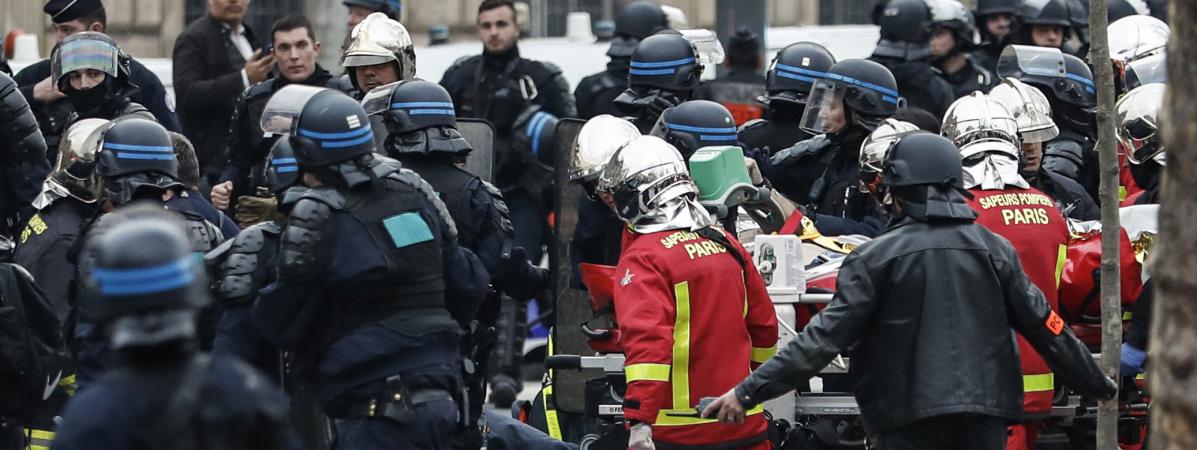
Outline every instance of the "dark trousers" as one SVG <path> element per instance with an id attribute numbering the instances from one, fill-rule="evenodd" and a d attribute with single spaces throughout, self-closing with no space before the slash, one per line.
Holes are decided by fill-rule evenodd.
<path id="1" fill-rule="evenodd" d="M 431 450 L 448 449 L 453 435 L 458 430 L 457 409 L 452 400 L 437 400 L 415 405 L 410 420 L 405 423 L 386 417 L 361 417 L 342 420 L 337 425 L 338 440 L 333 447 L 338 450 L 370 450 L 379 449 L 408 450 Z"/>
<path id="2" fill-rule="evenodd" d="M 957 414 L 923 419 L 896 429 L 882 432 L 870 438 L 870 448 L 874 450 L 1004 450 L 1006 442 L 1007 419 L 971 414 Z"/>

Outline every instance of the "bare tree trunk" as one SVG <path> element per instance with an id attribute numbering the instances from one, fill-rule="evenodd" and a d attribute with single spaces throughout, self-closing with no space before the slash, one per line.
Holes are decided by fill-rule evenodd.
<path id="1" fill-rule="evenodd" d="M 1191 151 L 1197 143 L 1197 90 L 1192 80 L 1197 79 L 1197 29 L 1192 26 L 1197 17 L 1197 2 L 1190 0 L 1172 0 L 1169 5 L 1172 35 L 1168 50 L 1168 86 L 1161 128 L 1166 148 L 1170 149 L 1161 195 L 1160 232 L 1152 273 L 1155 292 L 1150 354 L 1150 383 L 1152 398 L 1151 449 L 1156 450 L 1197 449 L 1197 305 L 1197 280 L 1191 272 L 1197 265 L 1197 241 L 1193 225 L 1197 220 L 1197 199 L 1192 195 L 1197 186 L 1197 153 Z"/>
<path id="2" fill-rule="evenodd" d="M 1106 375 L 1118 379 L 1119 373 L 1120 347 L 1122 340 L 1122 316 L 1120 294 L 1119 240 L 1120 235 L 1118 185 L 1118 167 L 1113 123 L 1114 105 L 1114 92 L 1112 66 L 1110 62 L 1107 33 L 1107 0 L 1090 0 L 1089 24 L 1091 35 L 1090 59 L 1093 63 L 1098 96 L 1097 113 L 1098 132 L 1096 149 L 1099 153 L 1100 173 L 1100 193 L 1102 233 L 1101 240 L 1102 253 L 1100 287 L 1102 322 L 1102 355 L 1101 366 Z M 1117 450 L 1117 429 L 1118 403 L 1115 399 L 1099 403 L 1097 426 L 1097 448 L 1101 450 Z"/>

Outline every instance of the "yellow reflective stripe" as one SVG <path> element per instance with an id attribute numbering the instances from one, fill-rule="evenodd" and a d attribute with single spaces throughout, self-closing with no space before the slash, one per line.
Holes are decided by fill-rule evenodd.
<path id="1" fill-rule="evenodd" d="M 1025 375 L 1023 376 L 1024 392 L 1031 392 L 1054 391 L 1054 373 L 1047 373 L 1049 374 Z"/>
<path id="2" fill-rule="evenodd" d="M 1140 373 L 1135 376 L 1136 381 L 1137 380 L 1144 380 L 1145 378 L 1145 373 Z"/>
<path id="3" fill-rule="evenodd" d="M 761 348 L 753 347 L 751 353 L 751 359 L 753 362 L 762 363 L 766 361 L 770 358 L 776 353 L 776 347 Z"/>
<path id="4" fill-rule="evenodd" d="M 653 426 L 680 426 L 706 424 L 719 422 L 716 418 L 703 418 L 688 416 L 675 416 L 667 415 L 670 413 L 679 414 L 692 414 L 696 411 L 691 407 L 690 409 L 660 410 Z M 759 414 L 764 411 L 762 405 L 758 405 L 745 413 L 748 416 Z"/>
<path id="5" fill-rule="evenodd" d="M 1058 250 L 1057 259 L 1056 263 L 1055 274 L 1056 287 L 1059 287 L 1064 269 L 1067 261 L 1067 245 L 1060 244 Z"/>
<path id="6" fill-rule="evenodd" d="M 1133 316 L 1133 312 L 1131 311 L 1125 311 L 1122 316 L 1122 320 L 1124 321 L 1128 321 L 1132 320 Z"/>
<path id="7" fill-rule="evenodd" d="M 690 308 L 688 282 L 682 282 L 674 285 L 676 309 L 676 315 L 674 327 L 674 336 L 671 386 L 674 409 L 686 409 L 690 407 L 689 381 L 688 369 L 689 365 L 690 319 Z"/>
<path id="8" fill-rule="evenodd" d="M 66 392 L 70 396 L 74 396 L 76 389 L 76 375 L 72 374 L 63 378 L 59 380 L 58 386 Z"/>
<path id="9" fill-rule="evenodd" d="M 1119 186 L 1118 190 L 1119 200 L 1120 201 L 1125 200 L 1128 194 L 1127 187 L 1125 186 Z"/>
<path id="10" fill-rule="evenodd" d="M 547 372 L 546 382 L 542 390 L 542 401 L 545 414 L 546 424 L 550 437 L 557 440 L 563 440 L 557 413 L 552 395 L 553 389 L 552 371 L 550 368 Z M 554 354 L 554 342 L 551 331 L 547 342 L 547 349 L 546 353 L 549 357 Z"/>
<path id="11" fill-rule="evenodd" d="M 50 431 L 35 429 L 31 429 L 29 432 L 30 440 L 27 449 L 30 450 L 49 450 L 52 442 L 55 436 L 55 433 Z"/>
<path id="12" fill-rule="evenodd" d="M 625 367 L 626 380 L 629 382 L 636 381 L 660 381 L 665 382 L 669 381 L 670 370 L 670 366 L 666 364 L 642 363 L 638 364 L 632 364 Z"/>

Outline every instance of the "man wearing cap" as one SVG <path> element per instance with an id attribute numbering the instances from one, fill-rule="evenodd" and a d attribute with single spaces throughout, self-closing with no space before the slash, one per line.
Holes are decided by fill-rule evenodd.
<path id="1" fill-rule="evenodd" d="M 23 69 L 14 77 L 35 115 L 53 155 L 58 144 L 59 135 L 51 130 L 63 130 L 72 110 L 69 102 L 64 101 L 66 96 L 55 87 L 55 80 L 51 80 L 51 64 L 48 58 Z M 57 42 L 78 32 L 89 31 L 106 32 L 106 12 L 101 0 L 49 0 L 42 9 L 51 18 Z M 158 122 L 170 130 L 178 132 L 181 128 L 172 103 L 167 97 L 166 90 L 157 76 L 134 58 L 130 62 L 130 80 L 137 89 L 130 97 L 131 101 L 145 106 Z"/>
<path id="2" fill-rule="evenodd" d="M 190 24 L 177 39 L 172 53 L 175 90 L 179 105 L 179 115 L 184 134 L 194 143 L 204 179 L 209 184 L 219 177 L 224 165 L 224 149 L 233 111 L 240 93 L 252 85 L 266 79 L 274 65 L 273 54 L 261 51 L 252 31 L 242 21 L 250 4 L 250 0 L 208 0 L 208 14 Z"/>
<path id="3" fill-rule="evenodd" d="M 764 110 L 763 106 L 758 103 L 757 98 L 766 95 L 766 77 L 760 72 L 763 65 L 761 54 L 762 45 L 759 36 L 747 28 L 740 28 L 733 36 L 728 39 L 725 65 L 726 73 L 710 82 L 704 83 L 695 89 L 694 98 L 714 101 L 723 105 L 733 114 L 737 126 L 742 125 L 748 121 L 761 118 Z"/>

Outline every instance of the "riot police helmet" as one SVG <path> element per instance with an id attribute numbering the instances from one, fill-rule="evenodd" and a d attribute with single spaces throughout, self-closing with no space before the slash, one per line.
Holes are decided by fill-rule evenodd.
<path id="1" fill-rule="evenodd" d="M 284 191 L 299 184 L 302 177 L 298 162 L 289 139 L 277 139 L 270 150 L 266 173 L 267 183 L 271 191 L 277 196 L 281 196 Z"/>
<path id="2" fill-rule="evenodd" d="M 86 283 L 90 293 L 82 309 L 86 315 L 104 327 L 111 347 L 118 350 L 152 347 L 193 340 L 197 335 L 196 329 L 198 311 L 209 303 L 208 285 L 201 261 L 194 253 L 183 222 L 175 213 L 150 206 L 135 205 L 113 213 L 113 225 L 89 244 L 87 253 L 93 262 Z"/>
<path id="3" fill-rule="evenodd" d="M 331 182 L 341 183 L 350 187 L 373 179 L 371 170 L 375 145 L 371 123 L 364 109 L 357 101 L 341 92 L 331 89 L 292 84 L 282 88 L 271 97 L 264 108 L 260 124 L 264 132 L 282 135 L 289 139 L 299 165 L 304 172 L 312 174 L 326 183 Z"/>
<path id="4" fill-rule="evenodd" d="M 669 28 L 668 20 L 660 6 L 648 1 L 636 1 L 625 6 L 616 17 L 614 23 L 614 36 L 607 53 L 609 57 L 626 59 L 631 57 L 639 41 L 660 31 Z"/>
<path id="5" fill-rule="evenodd" d="M 767 102 L 773 101 L 805 104 L 813 83 L 827 76 L 827 72 L 836 62 L 834 56 L 822 45 L 811 42 L 798 42 L 789 45 L 777 53 L 771 63 L 766 77 L 766 90 L 768 94 L 762 101 Z"/>
<path id="6" fill-rule="evenodd" d="M 881 39 L 898 42 L 925 43 L 929 42 L 932 22 L 931 12 L 928 3 L 923 0 L 889 0 L 878 5 L 875 11 L 875 20 L 880 29 Z"/>
<path id="7" fill-rule="evenodd" d="M 1069 4 L 1064 0 L 1023 0 L 1015 14 L 1020 25 L 1046 25 L 1059 26 L 1069 30 L 1073 24 L 1071 18 Z"/>
<path id="8" fill-rule="evenodd" d="M 814 82 L 800 125 L 803 130 L 816 134 L 838 131 L 837 122 L 852 123 L 870 131 L 876 128 L 880 121 L 893 115 L 905 104 L 905 100 L 900 96 L 895 78 L 888 68 L 876 62 L 862 59 L 849 59 L 838 62 L 829 69 L 827 77 Z"/>
<path id="9" fill-rule="evenodd" d="M 732 114 L 721 104 L 706 100 L 691 100 L 664 111 L 651 134 L 662 138 L 677 149 L 687 161 L 699 148 L 711 146 L 737 145 L 737 128 Z"/>
<path id="10" fill-rule="evenodd" d="M 51 76 L 58 90 L 65 94 L 73 107 L 81 114 L 91 113 L 110 103 L 129 96 L 136 92 L 137 86 L 131 82 L 131 58 L 119 48 L 115 42 L 104 33 L 89 31 L 70 35 L 53 48 L 51 54 Z M 71 74 L 80 71 L 98 71 L 105 75 L 104 80 L 92 87 L 85 89 L 76 89 L 70 82 Z"/>
<path id="11" fill-rule="evenodd" d="M 1142 0 L 1108 0 L 1107 9 L 1108 23 L 1112 23 L 1123 18 L 1132 16 L 1141 15 L 1149 17 L 1150 11 L 1147 4 Z"/>
<path id="12" fill-rule="evenodd" d="M 1019 4 L 1019 0 L 976 0 L 974 3 L 974 13 L 980 22 L 982 17 L 997 14 L 1013 14 L 1017 11 Z"/>
<path id="13" fill-rule="evenodd" d="M 165 190 L 184 187 L 178 180 L 179 165 L 169 132 L 157 122 L 139 117 L 127 116 L 110 122 L 95 130 L 84 145 L 96 147 L 96 172 L 104 179 L 103 196 L 117 205 L 125 204 L 142 194 L 160 193 Z"/>
<path id="14" fill-rule="evenodd" d="M 387 150 L 393 154 L 443 154 L 453 157 L 465 157 L 473 149 L 458 130 L 453 101 L 448 92 L 438 84 L 422 80 L 408 80 L 381 86 L 368 93 L 362 101 L 363 108 L 371 116 L 381 116 L 389 134 L 386 142 Z"/>
<path id="15" fill-rule="evenodd" d="M 974 17 L 963 4 L 956 0 L 938 0 L 933 3 L 932 11 L 933 28 L 949 29 L 955 41 L 955 45 L 951 54 L 970 51 L 980 44 L 980 35 L 977 29 Z"/>
<path id="16" fill-rule="evenodd" d="M 1014 77 L 1041 90 L 1051 102 L 1055 119 L 1058 124 L 1066 124 L 1078 130 L 1088 130 L 1094 123 L 1094 110 L 1096 102 L 1096 89 L 1091 70 L 1083 61 L 1076 57 L 1052 48 L 1012 45 L 1004 49 L 998 61 L 998 75 L 1004 77 Z"/>
<path id="17" fill-rule="evenodd" d="M 903 187 L 925 185 L 945 186 L 946 187 L 959 186 L 962 172 L 962 166 L 960 154 L 956 146 L 949 139 L 927 132 L 917 131 L 902 136 L 892 142 L 884 158 L 883 171 L 884 183 L 890 187 Z"/>
<path id="18" fill-rule="evenodd" d="M 673 92 L 685 92 L 693 90 L 699 83 L 703 69 L 691 44 L 682 34 L 675 32 L 661 32 L 641 40 L 636 46 L 631 58 L 629 74 L 629 88 L 653 88 Z"/>

